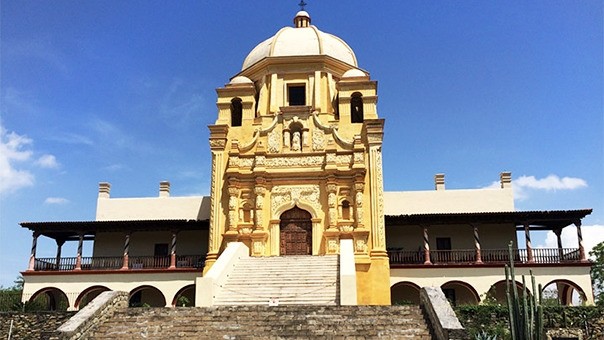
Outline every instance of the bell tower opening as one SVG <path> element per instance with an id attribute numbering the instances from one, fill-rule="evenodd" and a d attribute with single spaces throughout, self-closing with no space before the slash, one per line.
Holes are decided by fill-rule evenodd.
<path id="1" fill-rule="evenodd" d="M 309 212 L 297 207 L 296 207 L 284 212 L 280 218 L 280 255 L 312 255 L 312 216 Z"/>

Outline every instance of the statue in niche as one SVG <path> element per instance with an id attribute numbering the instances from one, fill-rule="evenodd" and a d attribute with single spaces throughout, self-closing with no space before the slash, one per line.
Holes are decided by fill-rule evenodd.
<path id="1" fill-rule="evenodd" d="M 301 138 L 300 133 L 299 131 L 295 131 L 293 134 L 291 146 L 291 150 L 294 151 L 300 151 L 301 149 Z"/>

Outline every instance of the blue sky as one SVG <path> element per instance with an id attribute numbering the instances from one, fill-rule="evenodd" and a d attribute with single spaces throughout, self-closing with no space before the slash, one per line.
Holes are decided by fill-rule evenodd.
<path id="1" fill-rule="evenodd" d="M 291 25 L 298 1 L 252 1 L 226 2 L 177 1 L 6 1 L 1 4 L 0 166 L 0 285 L 8 286 L 27 265 L 32 235 L 17 224 L 22 221 L 94 220 L 98 182 L 111 181 L 113 197 L 156 196 L 160 180 L 170 180 L 173 195 L 209 194 L 209 154 L 207 125 L 215 122 L 215 91 L 239 71 L 244 58 L 252 48 L 284 26 Z M 434 175 L 440 172 L 446 173 L 447 189 L 487 187 L 497 180 L 500 171 L 512 170 L 519 210 L 539 210 L 593 208 L 595 212 L 583 221 L 589 243 L 604 239 L 603 10 L 601 1 L 347 1 L 306 1 L 314 26 L 343 38 L 355 50 L 360 66 L 379 82 L 378 114 L 386 120 L 384 166 L 385 190 L 432 190 Z M 41 237 L 37 255 L 54 257 L 55 244 Z M 545 246 L 556 240 L 542 233 L 533 242 Z M 64 256 L 75 256 L 74 245 L 64 246 Z M 574 228 L 568 228 L 568 242 L 576 241 Z"/>

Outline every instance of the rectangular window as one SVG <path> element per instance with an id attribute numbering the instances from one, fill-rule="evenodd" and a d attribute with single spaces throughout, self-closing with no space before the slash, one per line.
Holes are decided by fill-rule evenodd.
<path id="1" fill-rule="evenodd" d="M 437 236 L 436 241 L 437 250 L 450 250 L 452 249 L 451 242 L 451 238 L 447 237 L 438 237 Z"/>
<path id="2" fill-rule="evenodd" d="M 291 85 L 293 86 L 288 86 L 288 98 L 289 106 L 302 106 L 306 105 L 306 101 L 305 94 L 306 94 L 304 85 Z"/>

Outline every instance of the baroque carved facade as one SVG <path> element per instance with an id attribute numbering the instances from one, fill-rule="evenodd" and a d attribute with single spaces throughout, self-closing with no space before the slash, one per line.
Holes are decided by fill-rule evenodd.
<path id="1" fill-rule="evenodd" d="M 308 255 L 338 254 L 340 238 L 354 239 L 356 262 L 367 272 L 373 272 L 376 277 L 388 274 L 388 262 L 385 245 L 381 148 L 384 120 L 377 117 L 377 83 L 370 78 L 368 73 L 358 68 L 353 52 L 343 41 L 337 40 L 339 51 L 296 56 L 263 55 L 255 49 L 248 56 L 241 71 L 224 87 L 217 89 L 218 119 L 210 128 L 210 145 L 213 152 L 212 191 L 210 230 L 210 245 L 206 270 L 211 267 L 228 242 L 237 241 L 247 243 L 252 256 L 279 256 L 287 246 L 282 241 L 288 231 L 282 229 L 280 221 L 284 213 L 295 208 L 308 212 L 311 217 L 306 225 L 312 225 Z M 307 13 L 299 12 L 295 20 L 296 26 L 292 29 L 305 34 L 316 34 L 307 24 Z M 360 104 L 361 118 L 357 113 L 352 117 L 350 100 L 354 95 L 357 112 Z M 333 39 L 330 34 L 320 39 Z M 343 51 L 350 56 L 345 58 L 341 57 Z M 386 280 L 382 277 L 373 280 Z"/>

